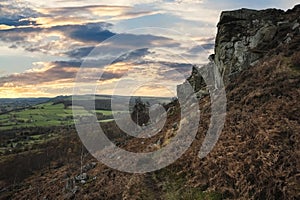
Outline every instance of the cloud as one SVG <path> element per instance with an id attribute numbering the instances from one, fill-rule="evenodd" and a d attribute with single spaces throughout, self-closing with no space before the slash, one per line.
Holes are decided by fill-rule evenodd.
<path id="1" fill-rule="evenodd" d="M 190 69 L 192 65 L 184 63 L 160 62 L 142 61 L 138 59 L 138 63 L 122 61 L 127 59 L 131 60 L 132 59 L 141 57 L 150 53 L 147 49 L 141 49 L 123 56 L 119 61 L 108 66 L 97 68 L 96 66 L 84 69 L 81 73 L 82 78 L 77 82 L 86 86 L 97 83 L 101 85 L 101 89 L 106 88 L 105 92 L 113 92 L 115 85 L 123 78 L 131 79 L 138 82 L 151 78 L 152 82 L 148 84 L 155 84 L 160 83 L 167 86 L 175 91 L 176 85 L 184 80 L 182 77 L 186 77 L 190 73 Z M 18 92 L 23 94 L 23 96 L 30 96 L 34 94 L 38 96 L 49 96 L 70 93 L 74 85 L 75 78 L 79 70 L 80 62 L 75 60 L 71 61 L 57 61 L 49 63 L 36 63 L 36 67 L 23 73 L 8 75 L 0 78 L 0 91 L 1 96 L 4 91 Z M 129 85 L 122 85 L 124 92 L 128 89 Z M 148 90 L 148 96 L 152 92 L 157 90 Z M 36 88 L 30 91 L 29 88 Z"/>
<path id="2" fill-rule="evenodd" d="M 100 23 L 96 23 L 81 25 L 73 25 L 57 26 L 49 28 L 32 27 L 7 29 L 5 30 L 0 30 L 0 41 L 2 41 L 10 44 L 10 46 L 21 47 L 31 52 L 41 52 L 54 55 L 58 55 L 64 52 L 68 49 L 74 48 L 74 45 L 84 45 L 80 43 L 86 43 L 97 44 L 102 41 L 107 39 L 115 34 L 106 29 L 112 25 L 110 24 L 102 22 Z"/>
<path id="3" fill-rule="evenodd" d="M 214 49 L 215 44 L 213 43 L 207 43 L 209 44 L 204 44 L 195 46 L 188 51 L 189 53 L 193 54 L 197 54 L 202 52 L 205 51 Z"/>
<path id="4" fill-rule="evenodd" d="M 33 6 L 28 4 L 24 1 L 12 0 L 1 0 L 0 5 L 0 10 L 1 16 L 5 16 L 6 18 L 13 19 L 17 20 L 18 19 L 29 17 L 34 17 L 40 15 L 36 10 L 32 8 Z"/>
<path id="5" fill-rule="evenodd" d="M 136 32 L 128 33 L 117 33 L 112 31 L 114 24 L 105 22 L 89 22 L 98 19 L 103 19 L 113 16 L 113 20 L 133 18 L 139 16 L 144 16 L 157 11 L 143 11 L 143 9 L 134 11 L 132 7 L 116 6 L 83 6 L 79 7 L 65 7 L 53 8 L 48 10 L 36 9 L 37 13 L 44 13 L 33 16 L 24 15 L 14 21 L 8 21 L 5 26 L 0 32 L 0 40 L 7 42 L 12 47 L 22 47 L 28 51 L 33 52 L 38 52 L 69 57 L 69 60 L 64 59 L 47 63 L 39 63 L 40 67 L 35 67 L 23 73 L 9 75 L 0 78 L 0 87 L 3 91 L 9 88 L 13 91 L 23 91 L 19 88 L 23 88 L 26 95 L 33 94 L 28 91 L 29 86 L 40 88 L 39 94 L 46 94 L 49 92 L 70 91 L 70 87 L 73 87 L 76 75 L 86 56 L 92 52 L 96 55 L 85 60 L 84 78 L 80 80 L 83 84 L 87 84 L 91 81 L 99 81 L 98 73 L 103 73 L 101 79 L 101 84 L 105 86 L 108 90 L 113 87 L 112 83 L 117 82 L 129 72 L 134 74 L 126 78 L 133 79 L 146 79 L 144 77 L 151 77 L 156 82 L 161 82 L 172 85 L 173 89 L 181 80 L 176 71 L 180 74 L 188 74 L 192 64 L 186 64 L 182 62 L 176 62 L 172 55 L 166 56 L 156 52 L 156 48 L 162 48 L 175 50 L 181 48 L 181 43 L 170 37 L 159 34 L 143 33 Z M 95 48 L 101 41 L 103 46 L 101 53 Z M 14 22 L 21 22 L 24 24 L 19 24 Z M 173 62 L 169 62 L 171 58 Z M 87 14 L 87 16 L 80 16 Z"/>
<path id="6" fill-rule="evenodd" d="M 161 3 L 169 1 L 170 0 L 113 0 L 115 1 L 107 0 L 55 0 L 55 4 L 62 5 L 82 5 L 80 6 L 93 4 L 110 5 L 116 5 L 129 6 L 133 6 L 143 4 Z M 29 0 L 32 1 L 36 1 L 34 0 Z"/>
<path id="7" fill-rule="evenodd" d="M 161 81 L 166 81 L 175 82 L 178 84 L 184 81 L 184 79 L 190 76 L 191 70 L 194 65 L 189 63 L 182 63 L 170 62 L 166 62 L 160 61 L 162 62 L 152 61 L 144 61 L 146 62 L 141 62 L 137 64 L 141 64 L 145 66 L 144 70 L 148 71 L 147 67 L 155 66 L 156 70 L 156 76 L 161 78 L 160 79 L 158 82 Z"/>
<path id="8" fill-rule="evenodd" d="M 95 47 L 96 46 L 91 46 L 87 47 L 82 47 L 74 49 L 65 53 L 68 56 L 72 58 L 76 58 L 78 59 L 88 56 L 90 53 Z"/>
<path id="9" fill-rule="evenodd" d="M 110 64 L 109 62 L 117 62 L 125 60 L 130 60 L 144 56 L 150 53 L 147 49 L 157 47 L 174 48 L 178 48 L 181 44 L 170 38 L 159 36 L 152 35 L 148 34 L 140 34 L 142 35 L 134 34 L 115 34 L 114 36 L 103 42 L 97 46 L 88 46 L 75 48 L 69 51 L 65 52 L 65 54 L 72 58 L 81 59 L 88 57 L 96 57 L 95 59 L 99 62 L 104 59 L 106 64 Z"/>
<path id="10" fill-rule="evenodd" d="M 3 30 L 7 30 L 15 28 L 15 26 L 13 26 L 1 24 L 0 27 L 0 31 Z"/>
<path id="11" fill-rule="evenodd" d="M 151 53 L 148 48 L 141 48 L 143 49 L 138 49 L 130 52 L 121 56 L 115 60 L 114 61 L 113 63 L 124 62 L 124 61 L 129 62 L 137 60 L 141 60 L 145 55 L 151 54 Z"/>
<path id="12" fill-rule="evenodd" d="M 75 49 L 75 46 L 84 48 L 88 44 L 95 45 L 117 34 L 111 31 L 112 24 L 106 22 L 134 18 L 153 14 L 158 12 L 151 10 L 139 9 L 129 6 L 105 5 L 86 5 L 54 7 L 34 6 L 35 2 L 31 1 L 34 4 L 26 3 L 22 1 L 11 1 L 5 0 L 0 2 L 0 40 L 9 43 L 13 47 L 21 47 L 31 52 L 39 51 L 47 54 L 56 55 L 61 55 L 64 47 L 65 49 Z"/>
<path id="13" fill-rule="evenodd" d="M 30 72 L 26 72 L 18 74 L 14 74 L 2 77 L 0 77 L 0 87 L 5 87 L 7 83 L 12 83 L 17 86 L 32 85 L 34 85 L 46 83 L 59 80 L 72 79 L 74 78 L 77 71 L 76 68 L 72 70 L 70 70 L 71 68 L 66 69 L 64 68 L 54 66 L 45 71 L 41 71 L 35 72 L 36 71 Z"/>
<path id="14" fill-rule="evenodd" d="M 128 6 L 121 6 L 101 5 L 89 5 L 87 6 L 75 6 L 65 7 L 45 8 L 41 8 L 37 10 L 47 15 L 60 15 L 73 16 L 80 15 L 80 13 L 84 13 L 88 12 L 89 13 L 98 15 L 98 13 L 104 15 L 104 16 L 111 15 L 119 15 L 125 12 L 126 11 L 128 11 L 132 8 Z"/>
<path id="15" fill-rule="evenodd" d="M 28 70 L 23 73 L 17 73 L 5 76 L 0 77 L 0 87 L 11 87 L 29 85 L 45 85 L 49 83 L 55 83 L 60 82 L 71 83 L 75 81 L 75 78 L 81 64 L 80 61 L 58 61 L 47 63 L 37 63 L 35 68 Z M 105 80 L 119 78 L 130 69 L 130 65 L 121 62 L 110 65 L 106 67 L 99 67 L 95 66 L 93 67 L 85 68 L 81 71 L 86 74 L 86 79 L 80 79 L 88 82 L 94 80 L 98 80 L 101 78 L 97 76 L 102 72 L 102 79 Z"/>
<path id="16" fill-rule="evenodd" d="M 63 68 L 65 67 L 69 67 L 73 68 L 73 67 L 77 68 L 81 66 L 82 62 L 73 60 L 69 61 L 57 61 L 51 62 L 57 67 Z"/>
<path id="17" fill-rule="evenodd" d="M 89 5 L 87 6 L 73 6 L 65 7 L 43 8 L 36 9 L 39 13 L 43 13 L 43 15 L 28 18 L 27 20 L 34 21 L 41 27 L 47 28 L 55 26 L 69 25 L 80 24 L 94 23 L 103 21 L 108 22 L 112 22 L 120 20 L 135 18 L 150 15 L 158 12 L 154 10 L 142 10 L 127 6 L 100 5 Z"/>
<path id="18" fill-rule="evenodd" d="M 144 48 L 164 47 L 166 48 L 179 47 L 180 43 L 172 39 L 167 37 L 159 36 L 148 34 L 117 34 L 115 37 L 110 40 L 109 39 L 105 45 L 109 45 L 109 49 L 115 49 L 117 48 L 129 50 L 134 50 Z"/>
<path id="19" fill-rule="evenodd" d="M 24 18 L 20 17 L 16 19 L 14 19 L 2 17 L 0 19 L 0 23 L 1 25 L 5 25 L 14 27 L 21 26 L 36 25 L 36 22 L 35 21 L 27 20 L 21 20 Z"/>
<path id="20" fill-rule="evenodd" d="M 18 27 L 21 26 L 36 26 L 36 22 L 25 18 L 37 17 L 36 16 L 42 15 L 31 8 L 25 3 L 21 1 L 9 0 L 3 0 L 1 1 L 0 2 L 0 26 L 0 30 Z"/>
<path id="21" fill-rule="evenodd" d="M 114 55 L 121 50 L 132 50 L 149 46 L 156 46 L 175 47 L 180 45 L 179 43 L 170 38 L 148 34 L 117 34 L 109 30 L 113 25 L 109 23 L 101 22 L 97 23 L 92 23 L 81 25 L 71 25 L 55 26 L 50 28 L 30 27 L 15 28 L 7 30 L 0 30 L 0 41 L 6 42 L 15 47 L 19 46 L 31 52 L 41 52 L 54 55 L 60 55 L 64 54 L 74 58 L 80 58 L 88 55 L 93 48 L 100 43 L 112 37 L 115 37 L 105 43 L 110 47 L 105 50 L 112 55 Z M 87 46 L 89 44 L 92 46 Z"/>
<path id="22" fill-rule="evenodd" d="M 76 28 L 69 32 L 68 36 L 73 39 L 76 40 L 78 40 L 84 42 L 101 42 L 115 35 L 115 34 L 108 30 L 104 30 L 102 27 L 103 23 L 99 24 L 100 23 L 96 24 L 89 24 L 82 26 L 76 26 Z"/>

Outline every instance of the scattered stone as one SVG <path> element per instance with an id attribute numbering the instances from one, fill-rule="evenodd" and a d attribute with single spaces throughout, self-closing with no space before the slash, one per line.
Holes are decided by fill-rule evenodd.
<path id="1" fill-rule="evenodd" d="M 75 180 L 79 182 L 83 180 L 85 181 L 88 180 L 89 177 L 88 177 L 87 173 L 81 173 L 83 174 L 79 174 L 79 175 L 75 177 Z"/>
<path id="2" fill-rule="evenodd" d="M 86 172 L 90 171 L 90 170 L 95 168 L 97 164 L 96 162 L 93 162 L 89 163 L 83 166 L 82 170 L 84 171 L 82 172 Z"/>

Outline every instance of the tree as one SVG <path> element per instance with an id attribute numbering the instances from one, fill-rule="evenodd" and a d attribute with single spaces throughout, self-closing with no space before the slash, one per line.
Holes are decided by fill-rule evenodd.
<path id="1" fill-rule="evenodd" d="M 144 124 L 147 124 L 150 118 L 149 115 L 149 108 L 150 106 L 148 102 L 146 103 L 144 103 L 140 97 L 139 97 L 135 99 L 135 104 L 132 111 L 131 116 L 132 120 L 137 124 L 141 126 Z"/>

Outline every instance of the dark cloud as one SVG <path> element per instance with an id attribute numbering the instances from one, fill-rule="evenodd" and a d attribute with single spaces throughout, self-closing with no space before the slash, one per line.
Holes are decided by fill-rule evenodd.
<path id="1" fill-rule="evenodd" d="M 32 85 L 41 84 L 54 81 L 58 81 L 63 79 L 67 79 L 74 78 L 76 74 L 74 71 L 70 71 L 63 69 L 65 68 L 58 67 L 54 67 L 44 72 L 27 72 L 19 74 L 14 74 L 0 78 L 0 87 L 4 87 L 6 83 L 14 83 L 14 85 Z"/>
<path id="2" fill-rule="evenodd" d="M 95 57 L 99 56 L 103 56 L 98 59 L 104 58 L 108 60 L 111 59 L 110 63 L 114 63 L 124 61 L 132 60 L 140 58 L 146 55 L 151 53 L 149 49 L 157 47 L 168 47 L 170 48 L 175 47 L 179 47 L 180 45 L 179 43 L 169 38 L 159 36 L 151 35 L 145 35 L 123 34 L 116 34 L 111 38 L 110 38 L 98 46 L 79 47 L 65 53 L 68 57 L 74 58 L 81 59 L 87 56 Z"/>
<path id="3" fill-rule="evenodd" d="M 115 35 L 115 34 L 107 30 L 87 29 L 88 30 L 81 29 L 83 30 L 77 30 L 71 33 L 70 36 L 72 39 L 79 40 L 84 42 L 86 41 L 97 42 L 101 42 Z"/>
<path id="4" fill-rule="evenodd" d="M 75 40 L 85 42 L 96 42 L 98 43 L 103 41 L 115 35 L 116 34 L 107 29 L 113 25 L 111 24 L 103 22 L 99 22 L 101 23 L 90 23 L 82 25 L 72 25 L 56 26 L 49 29 L 50 31 L 53 30 L 59 31 L 63 33 L 69 37 Z"/>
<path id="5" fill-rule="evenodd" d="M 35 21 L 30 21 L 32 20 L 25 19 L 21 17 L 13 19 L 2 17 L 0 17 L 0 23 L 1 25 L 14 26 L 20 26 L 33 25 L 37 25 Z M 25 20 L 20 20 L 23 19 Z"/>
<path id="6" fill-rule="evenodd" d="M 81 63 L 77 61 L 57 61 L 48 64 L 53 67 L 45 71 L 38 71 L 26 72 L 18 74 L 13 74 L 6 76 L 0 77 L 0 87 L 5 87 L 6 84 L 11 83 L 15 86 L 44 84 L 54 82 L 66 81 L 70 83 L 70 82 L 75 80 L 78 71 Z M 121 78 L 128 70 L 106 71 L 105 72 L 104 68 L 100 68 L 95 67 L 94 69 L 88 68 L 84 68 L 83 72 L 88 76 L 80 79 L 80 81 L 85 82 L 90 82 L 94 80 L 100 80 L 99 72 L 104 72 L 101 76 L 101 80 L 108 80 L 117 78 Z"/>
<path id="7" fill-rule="evenodd" d="M 0 41 L 8 42 L 13 44 L 17 46 L 20 46 L 17 44 L 22 44 L 22 46 L 26 46 L 28 38 L 30 38 L 32 35 L 40 32 L 44 30 L 42 28 L 34 27 L 27 27 L 25 28 L 16 28 L 5 30 L 0 30 Z"/>
<path id="8" fill-rule="evenodd" d="M 48 64 L 53 67 L 45 71 L 29 72 L 7 75 L 9 76 L 0 77 L 0 87 L 4 86 L 8 83 L 12 83 L 16 86 L 25 85 L 30 85 L 45 84 L 53 82 L 58 82 L 66 80 L 66 81 L 75 80 L 78 71 L 81 64 L 81 62 L 77 61 L 58 61 Z M 172 80 L 177 81 L 179 78 L 183 77 L 187 78 L 191 71 L 193 65 L 185 63 L 159 62 L 148 62 L 144 61 L 143 64 L 146 68 L 147 64 L 154 64 L 161 67 L 156 74 L 162 77 L 166 80 Z M 100 79 L 99 72 L 104 72 L 101 76 L 101 80 L 105 80 L 116 79 L 120 78 L 125 75 L 129 70 L 125 68 L 118 70 L 110 71 L 112 70 L 104 70 L 104 68 L 96 67 L 89 71 L 89 68 L 83 68 L 87 70 L 82 71 L 88 75 L 84 78 L 81 78 L 80 81 L 84 82 L 88 82 Z M 92 62 L 94 65 L 98 64 L 97 60 Z M 180 74 L 180 77 L 177 75 Z M 143 51 L 147 52 L 146 50 Z"/>
<path id="9" fill-rule="evenodd" d="M 36 25 L 36 22 L 28 19 L 29 18 L 33 18 L 38 16 L 42 16 L 42 14 L 38 12 L 31 8 L 29 8 L 27 4 L 23 2 L 19 1 L 9 0 L 1 0 L 0 3 L 0 25 L 14 26 L 18 27 L 19 26 L 32 25 Z"/>
<path id="10" fill-rule="evenodd" d="M 213 49 L 215 45 L 214 43 L 207 43 L 209 44 L 198 45 L 192 48 L 188 51 L 189 53 L 194 54 L 201 53 L 201 52 Z"/>
<path id="11" fill-rule="evenodd" d="M 169 78 L 175 77 L 171 75 L 174 74 L 180 74 L 186 78 L 190 75 L 192 67 L 194 66 L 193 64 L 185 63 L 166 62 L 165 62 L 158 62 L 156 63 L 162 66 L 165 66 L 169 69 L 161 71 L 160 70 L 159 75 L 160 75 L 166 78 L 166 79 Z M 175 79 L 176 81 L 176 78 Z"/>
<path id="12" fill-rule="evenodd" d="M 104 71 L 101 77 L 101 80 L 106 80 L 115 79 L 122 78 L 122 76 L 127 72 L 122 71 L 118 72 L 110 72 Z"/>
<path id="13" fill-rule="evenodd" d="M 77 58 L 82 58 L 88 56 L 88 55 L 95 47 L 96 46 L 93 46 L 89 47 L 84 47 L 72 50 L 68 52 L 66 52 L 66 55 L 70 56 L 68 57 Z"/>
<path id="14" fill-rule="evenodd" d="M 215 46 L 215 44 L 213 43 L 208 43 L 210 44 L 205 44 L 201 45 L 204 49 L 209 50 L 213 49 Z"/>
<path id="15" fill-rule="evenodd" d="M 114 61 L 113 63 L 123 62 L 127 62 L 134 61 L 142 59 L 145 55 L 151 54 L 151 53 L 148 48 L 141 48 L 143 49 L 138 49 L 130 52 L 121 56 L 115 60 Z"/>
<path id="16" fill-rule="evenodd" d="M 192 68 L 194 65 L 186 63 L 182 63 L 166 62 L 158 62 L 157 65 L 163 66 L 161 67 L 160 67 L 157 73 L 160 77 L 162 80 L 169 81 L 177 82 L 179 84 L 183 82 L 190 76 L 192 69 Z"/>
<path id="17" fill-rule="evenodd" d="M 65 54 L 71 57 L 80 58 L 84 57 L 91 53 L 92 49 L 94 55 L 100 54 L 110 55 L 114 55 L 119 57 L 124 60 L 126 56 L 136 57 L 144 55 L 148 53 L 147 49 L 158 47 L 179 47 L 181 44 L 172 39 L 166 37 L 158 36 L 147 34 L 142 35 L 130 34 L 113 34 L 113 37 L 111 37 L 99 46 L 80 47 L 67 52 Z M 79 34 L 79 30 L 75 32 L 80 35 L 84 41 L 89 39 L 83 38 L 87 36 L 84 34 L 85 30 L 84 30 Z M 97 33 L 93 33 L 93 35 Z"/>
<path id="18" fill-rule="evenodd" d="M 58 67 L 80 67 L 82 62 L 80 61 L 70 60 L 72 61 L 56 61 L 52 63 L 54 64 Z"/>
<path id="19" fill-rule="evenodd" d="M 96 47 L 89 53 L 88 58 L 98 58 L 95 60 L 103 60 L 101 59 L 107 60 L 103 63 L 106 65 L 123 61 L 126 61 L 142 59 L 146 55 L 151 53 L 148 49 L 157 48 L 168 48 L 177 47 L 181 45 L 179 43 L 169 38 L 159 36 L 149 35 L 120 34 L 116 34 L 115 36 L 105 41 L 100 45 Z M 87 49 L 83 49 L 78 52 L 87 53 Z"/>
<path id="20" fill-rule="evenodd" d="M 8 7 L 3 6 L 0 2 L 0 9 L 4 12 L 0 13 L 0 23 L 10 26 L 15 26 L 15 28 L 4 30 L 0 30 L 0 40 L 9 43 L 13 47 L 21 47 L 30 52 L 40 52 L 53 54 L 57 55 L 69 49 L 65 54 L 72 58 L 80 59 L 88 55 L 92 51 L 93 47 L 106 40 L 113 37 L 114 38 L 108 41 L 111 42 L 105 52 L 107 54 L 119 56 L 125 52 L 131 51 L 136 49 L 149 48 L 156 46 L 171 47 L 178 47 L 180 44 L 169 38 L 152 35 L 118 34 L 111 31 L 112 24 L 104 22 L 91 23 L 72 25 L 57 25 L 51 27 L 51 23 L 46 27 L 28 19 L 43 17 L 50 18 L 52 15 L 55 22 L 56 17 L 73 17 L 78 15 L 76 11 L 97 12 L 103 11 L 103 12 L 115 9 L 120 9 L 122 15 L 130 15 L 130 10 L 133 8 L 121 6 L 95 6 L 71 7 L 67 7 L 44 9 L 45 14 L 38 13 L 32 9 L 25 6 L 20 6 L 16 0 L 16 6 L 11 5 L 11 3 L 7 3 Z M 57 39 L 49 38 L 51 32 L 60 32 L 64 37 Z M 58 40 L 62 40 L 63 38 L 65 46 L 59 45 Z M 82 45 L 73 43 L 73 40 L 86 44 Z M 21 27 L 26 25 L 30 27 Z M 32 39 L 36 37 L 36 41 Z M 68 44 L 66 42 L 70 40 Z"/>
<path id="21" fill-rule="evenodd" d="M 51 39 L 48 43 L 46 39 L 48 33 L 53 32 L 59 32 L 71 40 L 74 40 L 82 42 L 89 42 L 97 44 L 115 35 L 116 34 L 106 29 L 112 25 L 108 23 L 101 22 L 99 23 L 92 23 L 81 25 L 72 25 L 56 26 L 48 28 L 34 27 L 28 27 L 16 28 L 5 30 L 0 30 L 0 41 L 8 42 L 15 46 L 20 46 L 28 51 L 32 52 L 39 51 L 44 52 L 48 52 L 57 50 L 55 45 L 51 45 Z M 78 50 L 78 52 L 69 52 L 71 57 L 82 57 L 86 54 L 81 54 L 81 50 Z M 33 42 L 31 39 L 40 34 L 46 36 L 41 41 L 37 41 Z M 70 46 L 66 46 L 65 49 L 72 47 L 72 43 L 70 40 Z"/>

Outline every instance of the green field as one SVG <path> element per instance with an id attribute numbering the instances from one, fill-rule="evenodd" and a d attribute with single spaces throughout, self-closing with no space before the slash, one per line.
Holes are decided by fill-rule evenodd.
<path id="1" fill-rule="evenodd" d="M 54 105 L 50 102 L 46 103 L 34 106 L 35 107 L 25 109 L 20 111 L 12 111 L 12 112 L 0 115 L 0 130 L 6 130 L 18 128 L 33 127 L 42 127 L 61 126 L 65 126 L 74 124 L 72 110 L 72 108 L 65 109 L 63 104 L 58 104 Z M 101 113 L 108 118 L 112 118 L 112 111 L 99 110 L 94 111 L 98 114 Z M 78 107 L 73 109 L 80 109 L 76 112 L 83 115 L 89 115 L 88 112 Z M 110 119 L 106 119 L 102 122 L 110 121 Z M 92 113 L 89 114 L 92 115 Z"/>
<path id="2" fill-rule="evenodd" d="M 0 130 L 3 130 L 15 128 L 29 127 L 52 126 L 68 125 L 72 124 L 72 109 L 64 109 L 64 106 L 62 104 L 52 105 L 52 103 L 44 103 L 46 104 L 41 104 L 37 106 L 19 111 L 15 111 L 5 114 L 0 115 Z"/>
<path id="3" fill-rule="evenodd" d="M 98 121 L 102 123 L 113 121 L 113 115 L 112 111 L 108 110 L 104 110 L 88 111 L 83 109 L 82 107 L 72 106 L 65 108 L 63 101 L 69 101 L 73 99 L 70 97 L 58 97 L 53 99 L 47 103 L 43 103 L 35 105 L 32 105 L 29 109 L 28 107 L 23 109 L 18 108 L 19 110 L 10 111 L 0 114 L 0 131 L 14 129 L 38 127 L 68 126 L 74 124 L 73 113 L 72 108 L 76 110 L 76 115 L 75 120 L 79 120 L 77 117 L 87 116 L 91 116 L 93 113 L 97 115 Z M 164 98 L 143 97 L 144 102 L 150 101 L 149 102 L 153 101 L 162 103 L 166 103 L 171 100 L 168 98 Z M 123 116 L 124 113 L 128 113 L 130 111 L 115 111 L 115 117 L 119 118 Z M 97 96 L 94 98 L 100 100 L 107 99 L 111 99 L 111 96 Z M 87 98 L 84 96 L 76 98 L 84 100 Z M 117 98 L 126 98 L 121 96 Z M 59 99 L 60 98 L 62 99 L 60 104 Z M 52 103 L 56 102 L 57 104 Z"/>

